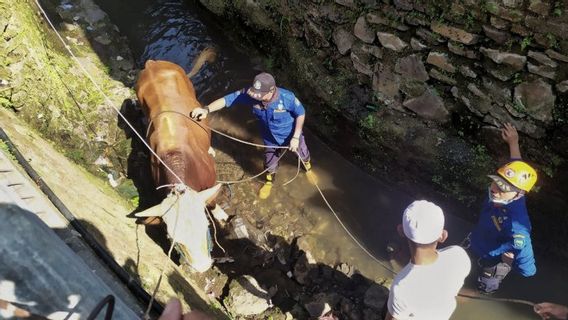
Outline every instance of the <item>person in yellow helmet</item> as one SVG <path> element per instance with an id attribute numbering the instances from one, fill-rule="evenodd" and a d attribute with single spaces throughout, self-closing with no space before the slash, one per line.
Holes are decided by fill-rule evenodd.
<path id="1" fill-rule="evenodd" d="M 482 209 L 478 223 L 469 236 L 469 242 L 467 246 L 478 259 L 478 264 L 482 268 L 478 280 L 478 289 L 484 293 L 492 293 L 498 289 L 501 282 L 512 269 L 525 277 L 533 276 L 536 272 L 536 265 L 530 237 L 531 225 L 524 196 L 532 189 L 537 180 L 537 173 L 531 166 L 522 160 L 518 140 L 518 134 L 515 127 L 507 122 L 502 130 L 502 138 L 509 146 L 511 161 L 498 169 L 495 175 L 488 175 L 492 182 L 488 189 L 488 198 Z"/>

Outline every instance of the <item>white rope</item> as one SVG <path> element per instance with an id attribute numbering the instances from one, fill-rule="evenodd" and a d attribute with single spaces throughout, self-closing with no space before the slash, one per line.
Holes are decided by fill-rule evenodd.
<path id="1" fill-rule="evenodd" d="M 388 266 L 378 259 L 365 248 L 348 229 L 341 220 L 323 193 L 318 184 L 314 180 L 314 185 L 317 189 L 325 203 L 330 210 L 333 214 L 339 223 L 355 243 L 368 255 L 375 261 L 387 270 L 395 274 L 397 273 Z M 306 163 L 301 159 L 300 154 L 296 152 L 298 157 L 306 169 Z"/>
<path id="2" fill-rule="evenodd" d="M 213 227 L 214 231 L 214 233 L 213 237 L 215 241 L 215 242 L 221 249 L 226 256 L 226 250 L 220 244 L 218 241 L 217 236 L 217 232 L 215 224 L 215 222 L 210 211 L 206 205 L 205 210 L 207 213 Z"/>
<path id="3" fill-rule="evenodd" d="M 118 109 L 114 105 L 110 99 L 103 91 L 88 71 L 84 67 L 79 60 L 72 51 L 70 47 L 59 33 L 38 1 L 39 0 L 35 0 L 36 5 L 43 14 L 44 17 L 66 49 L 80 68 L 85 76 L 91 81 L 94 86 L 101 94 L 104 98 L 107 104 L 115 110 L 122 119 L 132 130 L 135 134 L 149 150 L 180 183 L 184 183 L 176 174 L 152 149 L 147 143 L 143 137 L 138 133 L 134 127 Z"/>
<path id="4" fill-rule="evenodd" d="M 297 153 L 298 155 L 297 170 L 295 176 L 291 179 L 282 185 L 283 186 L 285 186 L 292 182 L 298 177 L 300 170 L 300 165 L 301 165 L 299 153 Z"/>
<path id="5" fill-rule="evenodd" d="M 255 175 L 251 177 L 240 180 L 229 181 L 217 180 L 217 182 L 229 185 L 230 184 L 234 184 L 246 182 L 254 179 L 262 175 L 267 172 L 270 168 L 268 167 L 262 171 L 256 175 Z M 288 150 L 287 148 L 278 158 L 277 161 L 281 161 L 279 160 L 285 155 Z"/>

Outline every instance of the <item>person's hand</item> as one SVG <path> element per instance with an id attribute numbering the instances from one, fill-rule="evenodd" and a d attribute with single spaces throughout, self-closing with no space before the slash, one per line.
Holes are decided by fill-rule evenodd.
<path id="1" fill-rule="evenodd" d="M 514 258 L 514 254 L 511 252 L 506 252 L 501 255 L 501 258 L 502 262 L 503 262 L 511 266 L 512 266 Z"/>
<path id="2" fill-rule="evenodd" d="M 509 145 L 513 143 L 518 144 L 518 141 L 519 137 L 516 129 L 513 125 L 509 123 L 505 123 L 502 129 L 501 128 L 501 133 L 503 140 L 509 144 Z"/>
<path id="3" fill-rule="evenodd" d="M 299 145 L 299 138 L 293 136 L 290 142 L 289 150 L 293 152 L 297 152 Z"/>
<path id="4" fill-rule="evenodd" d="M 203 108 L 197 107 L 199 108 L 196 108 L 190 112 L 190 117 L 197 120 L 205 119 L 209 113 L 209 111 L 207 108 Z"/>
<path id="5" fill-rule="evenodd" d="M 545 303 L 534 304 L 534 311 L 544 319 L 568 319 L 568 307 L 561 305 L 552 303 L 544 302 Z"/>
<path id="6" fill-rule="evenodd" d="M 182 315 L 182 307 L 180 302 L 177 298 L 172 298 L 167 304 L 162 314 L 158 320 L 212 320 L 210 317 L 199 311 L 192 311 L 188 313 Z"/>

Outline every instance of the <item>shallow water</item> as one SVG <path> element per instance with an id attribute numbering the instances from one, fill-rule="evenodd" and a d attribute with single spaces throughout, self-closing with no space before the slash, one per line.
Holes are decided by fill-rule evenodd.
<path id="1" fill-rule="evenodd" d="M 258 58 L 250 57 L 235 48 L 224 30 L 194 5 L 182 1 L 168 0 L 152 1 L 148 0 L 130 1 L 96 0 L 128 39 L 139 66 L 149 59 L 162 59 L 178 63 L 188 72 L 191 68 L 191 62 L 203 48 L 210 46 L 217 48 L 218 54 L 217 62 L 205 68 L 193 80 L 202 103 L 207 103 L 227 93 L 247 85 L 260 68 L 254 63 Z M 358 240 L 386 266 L 396 270 L 400 265 L 388 259 L 386 249 L 387 243 L 397 240 L 396 227 L 403 210 L 415 197 L 371 177 L 331 150 L 307 131 L 307 142 L 312 154 L 314 169 L 319 178 L 319 185 L 339 217 Z M 345 262 L 353 264 L 367 277 L 373 279 L 392 277 L 392 273 L 369 257 L 350 237 L 337 221 L 314 187 L 302 175 L 285 187 L 275 187 L 273 195 L 263 204 L 267 211 L 279 205 L 287 206 L 292 210 L 300 205 L 318 220 L 312 233 L 318 248 L 314 254 L 328 262 Z M 568 268 L 551 264 L 539 257 L 539 271 L 536 277 L 524 279 L 510 275 L 497 297 L 525 299 L 537 302 L 547 300 L 568 303 Z M 460 298 L 458 309 L 452 319 L 538 319 L 527 305 L 481 301 Z M 261 142 L 250 109 L 225 110 L 213 116 L 212 126 L 227 133 L 249 141 Z M 212 144 L 237 159 L 247 177 L 262 171 L 262 154 L 260 150 L 228 141 L 224 138 L 214 135 Z M 447 228 L 450 234 L 447 244 L 458 244 L 472 226 L 462 220 L 452 217 L 450 211 L 447 218 Z M 292 156 L 287 156 L 278 173 L 278 183 L 283 183 L 296 174 L 296 162 Z M 224 170 L 229 173 L 221 179 L 240 178 L 229 174 L 238 170 Z"/>

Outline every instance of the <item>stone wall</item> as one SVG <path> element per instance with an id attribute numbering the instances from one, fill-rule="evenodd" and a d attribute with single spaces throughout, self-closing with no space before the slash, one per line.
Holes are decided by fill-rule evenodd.
<path id="1" fill-rule="evenodd" d="M 117 178 L 120 173 L 126 172 L 126 162 L 130 146 L 122 130 L 117 125 L 117 113 L 112 107 L 120 108 L 122 101 L 132 95 L 132 90 L 127 87 L 133 84 L 135 73 L 129 49 L 107 17 L 92 1 L 67 2 L 62 4 L 58 1 L 45 1 L 42 5 L 58 31 L 100 90 L 85 75 L 58 39 L 33 1 L 23 0 L 0 0 L 0 30 L 3 40 L 0 44 L 0 107 L 12 109 L 32 127 L 57 146 L 66 156 L 104 178 L 111 173 Z M 127 197 L 132 197 L 130 190 Z"/>
<path id="2" fill-rule="evenodd" d="M 374 0 L 299 1 L 295 0 L 233 1 L 199 0 L 207 9 L 244 31 L 244 37 L 267 54 L 266 67 L 276 74 L 279 83 L 296 91 L 309 108 L 308 125 L 338 150 L 371 173 L 404 186 L 413 192 L 457 200 L 469 206 L 478 206 L 488 182 L 485 175 L 508 159 L 508 150 L 501 140 L 498 128 L 502 122 L 512 122 L 520 131 L 523 156 L 537 166 L 540 176 L 537 191 L 530 199 L 538 246 L 546 247 L 568 257 L 567 250 L 553 245 L 555 237 L 562 237 L 568 221 L 560 208 L 568 206 L 568 172 L 565 160 L 568 155 L 568 109 L 566 102 L 568 87 L 568 14 L 566 1 L 515 0 L 474 1 Z M 559 223 L 551 231 L 550 218 Z"/>

